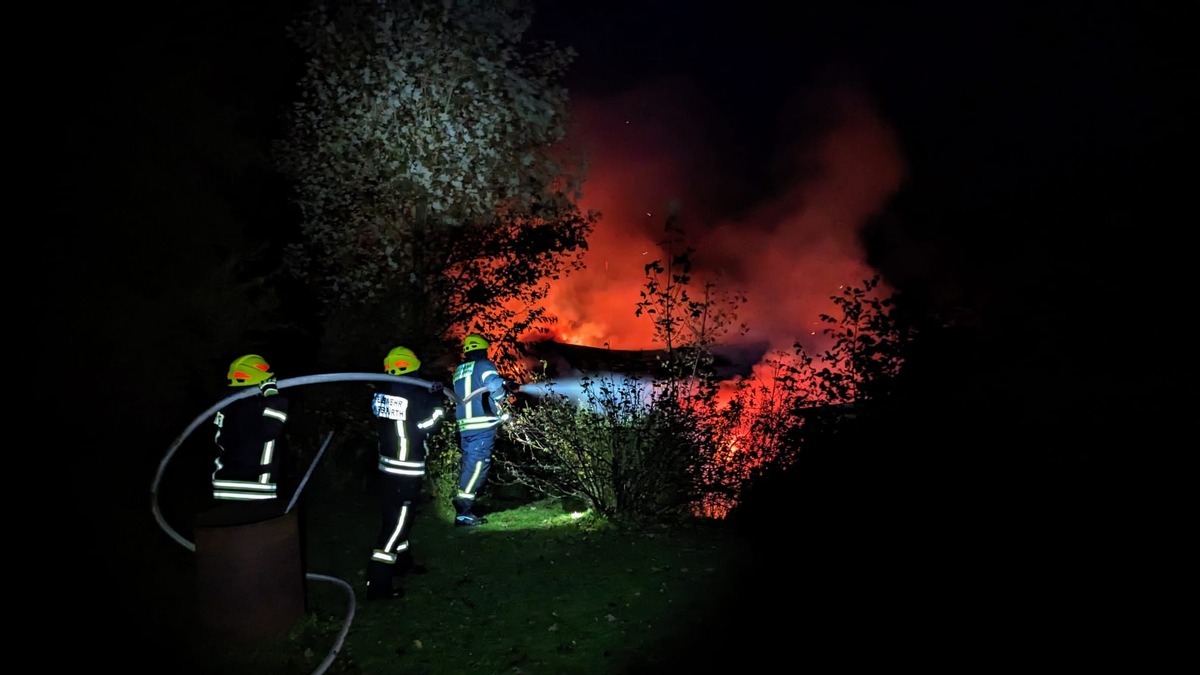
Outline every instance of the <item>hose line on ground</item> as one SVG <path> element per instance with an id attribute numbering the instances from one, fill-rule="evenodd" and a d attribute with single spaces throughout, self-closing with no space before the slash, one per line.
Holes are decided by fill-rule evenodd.
<path id="1" fill-rule="evenodd" d="M 167 535 L 189 551 L 195 553 L 195 544 L 178 533 L 165 519 L 159 507 L 158 497 L 160 484 L 170 461 L 183 442 L 203 423 L 235 400 L 259 395 L 259 388 L 251 387 L 239 391 L 220 400 L 196 417 L 173 442 L 160 462 L 151 487 L 152 512 L 157 523 Z M 276 384 L 279 389 L 309 384 L 350 381 L 374 381 L 408 383 L 431 388 L 433 382 L 407 376 L 372 373 L 331 373 L 296 377 L 279 380 Z M 352 622 L 356 608 L 356 601 L 352 586 L 342 579 L 315 573 L 306 573 L 306 579 L 330 582 L 340 586 L 346 591 L 348 599 L 348 609 L 343 625 L 333 647 L 313 675 L 320 675 L 328 669 L 341 649 Z M 461 400 L 449 389 L 443 387 L 441 393 L 457 405 L 480 395 L 483 390 L 473 392 Z M 309 475 L 333 435 L 330 431 L 309 470 Z M 296 497 L 303 488 L 303 482 L 297 489 Z"/>

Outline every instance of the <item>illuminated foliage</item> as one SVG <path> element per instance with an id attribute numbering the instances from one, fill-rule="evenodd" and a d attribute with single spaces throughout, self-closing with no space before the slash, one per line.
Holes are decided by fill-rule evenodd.
<path id="1" fill-rule="evenodd" d="M 327 343 L 348 345 L 391 334 L 420 349 L 454 331 L 483 330 L 497 341 L 546 319 L 538 307 L 551 279 L 580 267 L 579 259 L 596 216 L 580 213 L 575 202 L 584 167 L 564 149 L 567 93 L 558 83 L 574 56 L 572 50 L 522 41 L 532 17 L 531 4 L 517 0 L 488 3 L 437 0 L 412 2 L 363 1 L 320 4 L 291 26 L 291 34 L 306 55 L 306 68 L 278 156 L 293 185 L 301 220 L 301 238 L 289 251 L 290 271 L 312 291 L 325 322 Z"/>
<path id="2" fill-rule="evenodd" d="M 718 292 L 715 280 L 704 282 L 701 295 L 692 294 L 691 251 L 674 238 L 673 219 L 668 224 L 670 262 L 654 261 L 646 265 L 647 282 L 636 312 L 654 321 L 656 340 L 669 345 L 651 384 L 597 377 L 584 382 L 584 405 L 552 396 L 518 415 L 508 429 L 509 442 L 497 457 L 504 475 L 545 495 L 580 498 L 599 514 L 627 522 L 698 516 L 722 518 L 737 505 L 747 486 L 793 465 L 806 445 L 833 437 L 844 424 L 867 417 L 877 399 L 885 398 L 900 370 L 913 333 L 894 313 L 892 299 L 877 297 L 877 277 L 831 298 L 840 313 L 820 316 L 833 345 L 817 360 L 797 344 L 795 354 L 775 353 L 752 376 L 730 383 L 715 378 L 713 348 L 735 327 L 742 294 Z"/>
<path id="3" fill-rule="evenodd" d="M 714 491 L 725 485 L 707 469 L 720 447 L 709 412 L 716 408 L 721 387 L 713 367 L 713 350 L 734 327 L 741 294 L 718 293 L 715 280 L 704 284 L 700 295 L 692 295 L 691 250 L 683 245 L 674 216 L 666 222 L 668 263 L 657 260 L 645 265 L 646 283 L 635 313 L 654 322 L 655 340 L 668 346 L 649 382 L 612 377 L 586 378 L 583 384 L 583 405 L 553 395 L 517 415 L 507 429 L 508 442 L 497 452 L 500 480 L 510 480 L 551 496 L 580 498 L 599 514 L 622 523 L 675 520 L 696 516 L 696 506 Z"/>
<path id="4" fill-rule="evenodd" d="M 690 516 L 692 504 L 702 495 L 694 479 L 696 454 L 692 445 L 696 430 L 671 402 L 647 384 L 616 377 L 596 377 L 583 380 L 584 402 L 574 402 L 556 393 L 516 415 L 505 429 L 505 440 L 496 453 L 497 482 L 521 484 L 542 495 L 580 499 L 596 514 L 615 522 L 638 523 L 670 521 Z"/>

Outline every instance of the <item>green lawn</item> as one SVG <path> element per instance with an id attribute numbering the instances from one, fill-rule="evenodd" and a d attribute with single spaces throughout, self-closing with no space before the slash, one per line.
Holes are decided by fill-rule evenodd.
<path id="1" fill-rule="evenodd" d="M 151 662 L 173 672 L 286 674 L 315 672 L 424 674 L 461 673 L 587 674 L 650 671 L 703 629 L 743 553 L 738 541 L 719 524 L 629 532 L 604 526 L 552 499 L 533 503 L 492 503 L 488 525 L 472 529 L 453 527 L 448 510 L 432 503 L 421 504 L 411 538 L 417 560 L 428 566 L 427 574 L 407 577 L 403 599 L 366 602 L 362 577 L 379 517 L 373 489 L 349 496 L 314 487 L 306 497 L 303 520 L 308 573 L 342 580 L 353 588 L 357 599 L 353 608 L 343 585 L 310 576 L 306 582 L 307 615 L 280 640 L 240 643 L 215 637 L 198 625 L 193 554 L 164 535 L 151 547 L 164 562 L 152 564 L 153 574 L 143 578 L 154 631 L 166 635 L 151 638 L 164 652 Z"/>

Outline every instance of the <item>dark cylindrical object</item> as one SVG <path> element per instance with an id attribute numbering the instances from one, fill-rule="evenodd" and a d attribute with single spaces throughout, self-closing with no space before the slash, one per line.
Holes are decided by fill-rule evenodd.
<path id="1" fill-rule="evenodd" d="M 224 505 L 199 515 L 196 520 L 195 549 L 200 615 L 205 627 L 220 636 L 246 641 L 257 641 L 283 637 L 306 612 L 304 574 L 297 512 L 281 513 L 282 505 L 258 503 Z"/>

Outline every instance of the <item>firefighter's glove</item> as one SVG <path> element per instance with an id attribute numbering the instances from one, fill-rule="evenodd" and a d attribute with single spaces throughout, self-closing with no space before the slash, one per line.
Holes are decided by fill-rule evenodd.
<path id="1" fill-rule="evenodd" d="M 443 391 L 444 385 L 440 382 L 431 382 L 428 386 L 429 391 L 432 393 L 439 393 Z"/>
<path id="2" fill-rule="evenodd" d="M 273 396 L 279 394 L 276 378 L 271 378 L 258 384 L 260 394 L 265 397 Z"/>

